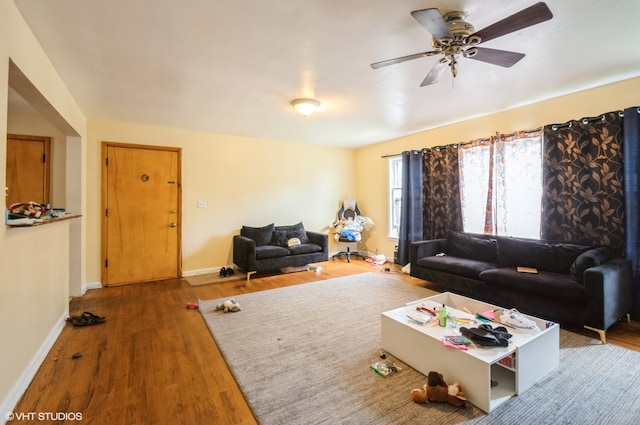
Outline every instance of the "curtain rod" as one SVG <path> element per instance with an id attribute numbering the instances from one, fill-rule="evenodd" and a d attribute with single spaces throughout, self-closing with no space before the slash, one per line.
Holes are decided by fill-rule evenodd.
<path id="1" fill-rule="evenodd" d="M 403 151 L 405 152 L 394 154 L 386 154 L 381 156 L 381 158 L 387 158 L 391 157 L 400 156 L 404 153 L 409 151 Z M 430 149 L 428 148 L 422 148 L 424 149 L 414 150 L 409 150 L 411 151 L 409 152 L 418 153 L 424 153 Z"/>
<path id="2" fill-rule="evenodd" d="M 610 113 L 617 113 L 620 118 L 624 117 L 624 110 L 619 110 L 617 111 L 613 111 L 609 112 L 593 117 L 586 117 L 576 120 L 571 120 L 567 122 L 560 124 L 552 124 L 551 127 L 552 130 L 556 131 L 562 128 L 571 128 L 574 122 L 579 122 L 584 125 L 586 125 L 592 122 L 603 121 L 607 118 L 604 116 Z M 640 114 L 640 107 L 636 108 L 636 112 Z"/>

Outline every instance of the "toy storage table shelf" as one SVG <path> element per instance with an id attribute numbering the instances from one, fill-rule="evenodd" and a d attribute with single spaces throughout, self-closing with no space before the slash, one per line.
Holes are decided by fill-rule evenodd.
<path id="1" fill-rule="evenodd" d="M 520 394 L 540 380 L 559 365 L 559 325 L 526 315 L 538 325 L 541 330 L 537 333 L 513 328 L 507 328 L 512 335 L 508 347 L 491 347 L 469 346 L 467 351 L 444 347 L 442 341 L 443 336 L 459 333 L 450 325 L 446 327 L 416 324 L 406 316 L 415 311 L 418 303 L 434 309 L 445 305 L 448 315 L 462 319 L 475 318 L 475 314 L 503 308 L 452 293 L 446 292 L 438 295 L 409 303 L 405 306 L 381 313 L 382 337 L 382 348 L 397 358 L 425 375 L 432 371 L 441 372 L 448 384 L 459 383 L 468 401 L 488 413 L 515 395 Z M 460 326 L 474 327 L 478 324 L 464 325 Z M 492 387 L 492 381 L 498 384 Z"/>

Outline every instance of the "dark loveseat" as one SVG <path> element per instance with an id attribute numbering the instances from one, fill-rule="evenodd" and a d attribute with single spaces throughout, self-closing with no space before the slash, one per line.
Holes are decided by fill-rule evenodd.
<path id="1" fill-rule="evenodd" d="M 283 269 L 281 268 L 304 266 L 314 262 L 328 261 L 328 235 L 321 233 L 306 230 L 301 222 L 294 225 L 282 226 L 269 225 L 261 227 L 242 226 L 240 234 L 233 237 L 233 262 L 241 269 L 247 273 L 247 281 L 253 273 L 261 271 Z"/>
<path id="2" fill-rule="evenodd" d="M 633 296 L 631 263 L 627 260 L 616 258 L 608 248 L 527 239 L 453 232 L 449 232 L 447 238 L 412 243 L 410 253 L 410 275 L 429 281 L 444 289 L 507 308 L 515 308 L 522 312 L 556 322 L 578 324 L 599 333 L 602 343 L 606 342 L 605 331 L 619 319 L 630 313 Z M 518 272 L 518 267 L 536 268 L 537 273 Z"/>

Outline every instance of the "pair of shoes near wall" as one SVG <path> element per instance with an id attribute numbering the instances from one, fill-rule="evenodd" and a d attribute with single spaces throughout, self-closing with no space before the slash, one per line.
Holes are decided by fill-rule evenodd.
<path id="1" fill-rule="evenodd" d="M 219 274 L 220 277 L 228 277 L 234 275 L 235 271 L 230 267 L 222 267 Z"/>

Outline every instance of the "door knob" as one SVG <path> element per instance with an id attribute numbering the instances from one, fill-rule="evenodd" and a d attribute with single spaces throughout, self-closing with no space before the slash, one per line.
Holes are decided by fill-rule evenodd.
<path id="1" fill-rule="evenodd" d="M 173 223 L 170 223 L 170 227 L 177 227 L 177 224 L 175 222 L 171 222 Z"/>

